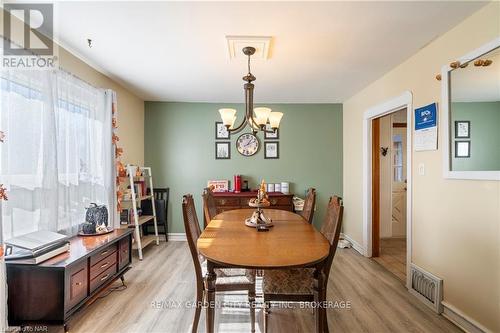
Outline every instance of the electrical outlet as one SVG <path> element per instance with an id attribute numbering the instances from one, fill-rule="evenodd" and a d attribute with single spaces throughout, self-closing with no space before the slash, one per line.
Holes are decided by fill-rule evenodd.
<path id="1" fill-rule="evenodd" d="M 418 171 L 419 175 L 424 176 L 425 174 L 425 165 L 422 163 L 421 162 L 418 166 Z"/>

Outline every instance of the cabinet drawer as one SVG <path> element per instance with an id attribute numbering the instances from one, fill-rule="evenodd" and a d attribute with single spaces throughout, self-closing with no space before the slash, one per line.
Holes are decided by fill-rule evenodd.
<path id="1" fill-rule="evenodd" d="M 234 197 L 223 197 L 221 198 L 215 198 L 216 206 L 239 206 L 240 204 L 240 198 Z"/>
<path id="2" fill-rule="evenodd" d="M 290 197 L 270 197 L 269 200 L 271 204 L 271 206 L 279 206 L 292 205 L 292 198 Z"/>
<path id="3" fill-rule="evenodd" d="M 116 265 L 117 260 L 117 256 L 116 252 L 112 253 L 95 264 L 90 268 L 90 279 L 92 280 L 110 267 Z"/>
<path id="4" fill-rule="evenodd" d="M 243 208 L 251 208 L 248 205 L 248 204 L 251 199 L 255 199 L 252 197 L 248 197 L 246 198 L 241 198 L 240 201 L 240 206 Z"/>
<path id="5" fill-rule="evenodd" d="M 70 309 L 81 301 L 87 297 L 88 277 L 88 268 L 86 260 L 81 263 L 70 269 L 69 288 L 69 293 L 67 309 Z"/>
<path id="6" fill-rule="evenodd" d="M 273 206 L 272 209 L 282 210 L 289 211 L 293 212 L 293 206 Z"/>
<path id="7" fill-rule="evenodd" d="M 117 271 L 116 265 L 112 265 L 112 266 L 104 271 L 93 279 L 91 280 L 90 285 L 90 292 L 92 292 L 111 278 Z"/>
<path id="8" fill-rule="evenodd" d="M 130 240 L 128 237 L 119 241 L 119 247 L 118 262 L 119 270 L 121 269 L 130 263 L 130 253 L 129 255 L 130 247 Z"/>
<path id="9" fill-rule="evenodd" d="M 113 253 L 116 253 L 117 247 L 117 243 L 115 243 L 111 245 L 102 250 L 99 251 L 95 254 L 90 257 L 90 266 L 96 265 L 95 264 Z"/>

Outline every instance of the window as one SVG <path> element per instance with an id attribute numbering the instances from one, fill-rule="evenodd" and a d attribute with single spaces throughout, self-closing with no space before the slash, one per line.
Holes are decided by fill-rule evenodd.
<path id="1" fill-rule="evenodd" d="M 401 135 L 397 134 L 399 135 L 393 135 L 393 181 L 396 182 L 401 182 L 404 180 L 403 177 L 403 148 Z"/>
<path id="2" fill-rule="evenodd" d="M 52 72 L 46 71 L 14 71 L 1 73 L 1 99 L 0 130 L 4 131 L 6 138 L 4 143 L 0 145 L 0 181 L 8 190 L 9 200 L 1 202 L 1 217 L 4 239 L 41 229 L 74 233 L 76 226 L 84 221 L 86 207 L 92 202 L 106 205 L 109 209 L 114 201 L 114 156 L 112 152 L 111 99 L 104 90 L 96 88 L 63 71 Z"/>

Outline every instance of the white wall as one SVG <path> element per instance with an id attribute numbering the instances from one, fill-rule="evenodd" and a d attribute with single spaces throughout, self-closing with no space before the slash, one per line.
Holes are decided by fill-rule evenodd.
<path id="1" fill-rule="evenodd" d="M 444 300 L 494 333 L 500 330 L 500 181 L 447 180 L 442 177 L 442 152 L 438 150 L 413 154 L 413 262 L 436 275 L 444 279 Z M 440 83 L 434 78 L 440 71 L 441 66 L 450 62 L 500 35 L 500 2 L 492 2 L 431 43 L 406 61 L 352 97 L 344 103 L 343 124 L 350 131 L 344 131 L 344 191 L 345 207 L 357 207 L 345 210 L 343 231 L 359 243 L 363 244 L 362 213 L 363 196 L 362 191 L 362 129 L 363 113 L 369 108 L 399 95 L 409 89 L 413 94 L 413 103 L 416 107 L 440 101 Z M 418 175 L 417 166 L 423 162 L 425 166 L 425 176 Z"/>

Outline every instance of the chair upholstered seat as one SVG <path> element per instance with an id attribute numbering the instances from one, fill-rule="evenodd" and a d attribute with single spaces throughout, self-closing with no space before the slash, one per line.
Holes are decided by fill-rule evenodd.
<path id="1" fill-rule="evenodd" d="M 298 269 L 276 270 L 265 270 L 263 278 L 263 290 L 265 294 L 276 294 L 299 295 L 309 295 L 313 293 L 314 289 L 314 280 L 313 276 L 314 270 L 313 268 L 309 268 L 305 269 Z"/>
<path id="2" fill-rule="evenodd" d="M 220 269 L 214 269 L 217 276 L 216 285 L 246 284 L 251 284 L 255 283 L 255 275 L 253 270 L 242 269 L 234 268 L 224 268 Z M 206 260 L 201 265 L 202 271 L 202 275 L 206 277 L 207 269 Z"/>

